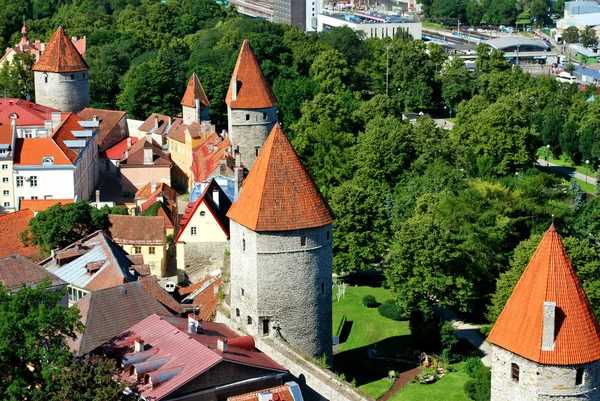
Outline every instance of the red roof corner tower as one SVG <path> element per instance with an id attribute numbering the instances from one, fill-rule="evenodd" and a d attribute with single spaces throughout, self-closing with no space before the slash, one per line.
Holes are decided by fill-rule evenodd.
<path id="1" fill-rule="evenodd" d="M 278 119 L 278 111 L 276 98 L 257 61 L 248 41 L 244 40 L 235 66 L 226 98 L 226 102 L 228 109 L 228 129 L 234 149 L 239 149 L 242 164 L 250 171 L 265 141 Z"/>
<path id="2" fill-rule="evenodd" d="M 199 123 L 203 121 L 209 121 L 209 113 L 210 103 L 206 94 L 195 72 L 191 76 L 183 97 L 181 101 L 183 118 L 184 124 L 188 125 L 194 122 Z"/>
<path id="3" fill-rule="evenodd" d="M 246 180 L 237 201 L 233 203 L 227 215 L 230 219 L 231 285 L 231 323 L 254 336 L 281 336 L 287 341 L 312 356 L 331 355 L 332 351 L 331 279 L 332 273 L 332 228 L 333 214 L 300 160 L 280 126 L 276 123 Z"/>
<path id="4" fill-rule="evenodd" d="M 600 400 L 600 327 L 589 301 L 577 277 L 553 223 L 546 233 L 505 306 L 488 338 L 492 345 L 492 384 L 491 401 L 560 400 Z"/>
<path id="5" fill-rule="evenodd" d="M 43 53 L 32 69 L 34 73 L 36 103 L 63 111 L 77 113 L 89 106 L 89 100 L 88 65 L 75 47 L 72 41 L 60 26 L 52 37 Z"/>

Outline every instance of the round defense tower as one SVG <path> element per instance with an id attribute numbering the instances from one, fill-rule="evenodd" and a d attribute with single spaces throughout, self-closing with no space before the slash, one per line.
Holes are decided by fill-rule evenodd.
<path id="1" fill-rule="evenodd" d="M 46 48 L 32 69 L 34 74 L 36 103 L 63 111 L 76 113 L 89 106 L 89 79 L 88 66 L 71 41 L 60 26 L 51 39 Z"/>
<path id="2" fill-rule="evenodd" d="M 311 356 L 325 355 L 329 361 L 332 353 L 332 315 L 331 296 L 332 260 L 332 213 L 305 169 L 280 126 L 276 124 L 247 178 L 240 196 L 229 211 L 230 224 L 231 274 L 231 310 L 232 324 L 254 336 L 278 336 Z"/>

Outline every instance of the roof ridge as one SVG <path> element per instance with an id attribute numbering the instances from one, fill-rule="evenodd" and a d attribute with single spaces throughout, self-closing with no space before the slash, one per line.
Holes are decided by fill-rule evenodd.
<path id="1" fill-rule="evenodd" d="M 89 67 L 71 40 L 65 33 L 61 26 L 55 32 L 37 61 L 32 68 L 33 71 L 52 72 L 60 73 L 86 71 Z"/>

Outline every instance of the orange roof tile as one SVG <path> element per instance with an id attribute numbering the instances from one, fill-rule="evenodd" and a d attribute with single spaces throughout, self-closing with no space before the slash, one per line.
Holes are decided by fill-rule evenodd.
<path id="1" fill-rule="evenodd" d="M 194 182 L 199 183 L 204 181 L 211 177 L 220 167 L 221 160 L 226 158 L 227 165 L 230 169 L 233 164 L 233 159 L 228 152 L 228 148 L 233 145 L 228 137 L 223 139 L 219 133 L 213 133 L 202 143 L 193 149 L 193 158 L 192 165 L 190 169 L 194 178 Z"/>
<path id="2" fill-rule="evenodd" d="M 546 233 L 519 281 L 490 334 L 488 340 L 492 343 L 530 360 L 544 364 L 561 365 L 574 365 L 592 362 L 600 359 L 600 327 L 587 297 L 575 273 L 566 251 L 553 224 Z M 550 351 L 542 350 L 542 342 L 544 302 L 556 302 L 556 329 L 554 349 Z"/>
<path id="3" fill-rule="evenodd" d="M 68 37 L 60 26 L 52 37 L 43 53 L 32 69 L 34 71 L 57 72 L 75 72 L 88 70 L 88 66 L 83 58 L 69 37 Z"/>
<path id="4" fill-rule="evenodd" d="M 79 156 L 77 152 L 67 146 L 64 141 L 69 140 L 79 140 L 82 138 L 76 138 L 72 131 L 82 130 L 82 126 L 78 122 L 83 120 L 73 113 L 68 113 L 65 119 L 63 119 L 61 124 L 57 127 L 51 137 L 66 156 L 67 156 L 71 163 L 75 163 Z M 89 138 L 85 140 L 89 142 Z"/>
<path id="5" fill-rule="evenodd" d="M 257 391 L 251 392 L 236 396 L 228 397 L 226 401 L 256 401 L 260 400 L 259 394 L 265 392 L 271 392 L 272 394 L 269 400 L 288 401 L 294 401 L 295 399 L 292 394 L 287 384 L 285 384 L 280 386 L 269 388 Z M 277 395 L 277 397 L 274 396 Z"/>
<path id="6" fill-rule="evenodd" d="M 14 165 L 41 165 L 43 157 L 54 157 L 53 165 L 70 165 L 72 164 L 68 157 L 64 154 L 55 141 L 51 138 L 24 138 L 16 140 L 14 156 Z"/>
<path id="7" fill-rule="evenodd" d="M 26 248 L 21 242 L 19 234 L 23 231 L 28 228 L 28 223 L 34 216 L 33 210 L 28 209 L 23 209 L 16 212 L 3 215 L 0 215 L 0 257 L 2 257 L 17 253 L 31 259 L 37 256 L 40 252 L 39 248 L 31 245 Z"/>
<path id="8" fill-rule="evenodd" d="M 199 99 L 200 103 L 206 107 L 210 107 L 210 103 L 198 78 L 195 71 L 190 78 L 190 79 L 183 97 L 181 101 L 181 105 L 195 108 L 195 99 Z"/>
<path id="9" fill-rule="evenodd" d="M 276 124 L 265 143 L 257 159 L 244 184 L 238 200 L 234 202 L 228 213 L 229 218 L 254 231 L 283 231 L 318 227 L 330 224 L 334 218 L 333 213 L 298 157 L 287 137 L 283 132 L 280 126 Z"/>
<path id="10" fill-rule="evenodd" d="M 44 211 L 53 206 L 59 203 L 63 204 L 72 203 L 74 202 L 74 199 L 22 199 L 19 206 L 22 209 L 31 209 L 34 213 L 37 212 Z"/>
<path id="11" fill-rule="evenodd" d="M 253 109 L 273 107 L 277 104 L 277 100 L 258 63 L 247 39 L 243 42 L 232 76 L 232 81 L 237 79 L 237 93 L 234 100 L 232 86 L 230 83 L 226 98 L 226 102 L 229 107 L 233 109 Z"/>

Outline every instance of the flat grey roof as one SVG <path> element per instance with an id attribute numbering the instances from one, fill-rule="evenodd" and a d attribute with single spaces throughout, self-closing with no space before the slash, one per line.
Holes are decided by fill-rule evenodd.
<path id="1" fill-rule="evenodd" d="M 536 40 L 520 37 L 502 37 L 500 38 L 496 38 L 486 41 L 489 45 L 496 49 L 502 50 L 508 47 L 515 46 L 534 46 L 539 47 L 542 49 L 547 49 L 549 48 L 545 43 L 540 40 Z"/>

